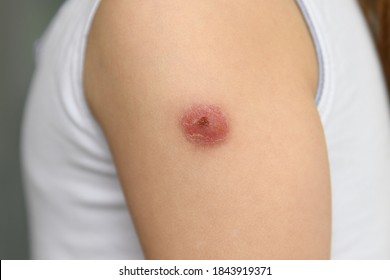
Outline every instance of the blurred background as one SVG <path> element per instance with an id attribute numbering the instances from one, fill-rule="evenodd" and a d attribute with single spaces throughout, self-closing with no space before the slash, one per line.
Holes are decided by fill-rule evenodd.
<path id="1" fill-rule="evenodd" d="M 19 145 L 20 127 L 24 104 L 34 67 L 33 46 L 35 40 L 41 35 L 64 0 L 2 0 L 0 7 L 0 114 L 0 259 L 29 259 L 26 213 L 20 172 Z"/>

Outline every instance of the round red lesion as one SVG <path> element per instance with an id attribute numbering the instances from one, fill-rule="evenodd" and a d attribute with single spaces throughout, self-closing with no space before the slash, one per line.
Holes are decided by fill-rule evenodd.
<path id="1" fill-rule="evenodd" d="M 181 127 L 184 135 L 187 140 L 192 143 L 197 145 L 204 146 L 212 146 L 224 142 L 229 132 L 228 124 L 227 119 L 219 106 L 215 105 L 193 105 L 185 111 L 181 119 Z"/>

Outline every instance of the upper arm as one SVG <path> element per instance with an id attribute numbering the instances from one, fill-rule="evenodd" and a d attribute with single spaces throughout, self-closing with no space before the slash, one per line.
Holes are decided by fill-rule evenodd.
<path id="1" fill-rule="evenodd" d="M 251 259 L 329 258 L 330 246 L 330 188 L 327 155 L 323 132 L 313 96 L 317 80 L 315 54 L 307 31 L 294 1 L 247 1 L 245 5 L 236 1 L 107 1 L 103 0 L 97 14 L 90 34 L 85 66 L 85 88 L 88 101 L 108 140 L 129 207 L 144 251 L 147 258 L 182 258 Z M 187 140 L 180 126 L 180 119 L 185 109 L 195 104 L 213 104 L 218 106 L 226 117 L 229 129 L 224 143 L 204 148 Z"/>

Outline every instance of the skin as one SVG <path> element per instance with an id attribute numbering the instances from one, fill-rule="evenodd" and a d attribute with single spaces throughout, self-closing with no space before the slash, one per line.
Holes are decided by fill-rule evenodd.
<path id="1" fill-rule="evenodd" d="M 329 168 L 322 126 L 314 100 L 317 84 L 317 63 L 314 49 L 308 30 L 294 1 L 172 0 L 151 0 L 133 1 L 103 0 L 95 18 L 88 41 L 84 82 L 85 92 L 90 108 L 103 129 L 110 146 L 129 209 L 134 221 L 146 259 L 329 259 L 331 214 Z M 227 122 L 227 129 L 221 144 L 205 147 L 186 138 L 186 129 L 180 123 L 187 109 L 200 104 L 218 106 Z M 200 126 L 209 120 L 200 120 Z"/>

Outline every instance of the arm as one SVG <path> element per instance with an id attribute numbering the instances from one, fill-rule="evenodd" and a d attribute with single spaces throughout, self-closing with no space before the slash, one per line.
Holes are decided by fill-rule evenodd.
<path id="1" fill-rule="evenodd" d="M 247 1 L 243 7 L 240 1 L 180 1 L 176 0 L 156 1 L 103 1 L 97 13 L 90 35 L 85 66 L 85 88 L 88 101 L 108 140 L 128 204 L 146 257 L 156 259 L 314 259 L 329 258 L 330 244 L 330 186 L 326 147 L 321 124 L 314 100 L 317 78 L 315 53 L 304 23 L 293 1 Z M 227 127 L 224 139 L 214 145 L 203 145 L 190 140 L 182 122 L 189 110 L 199 104 L 216 106 L 222 115 Z M 207 122 L 218 123 L 219 119 L 208 116 Z"/>

